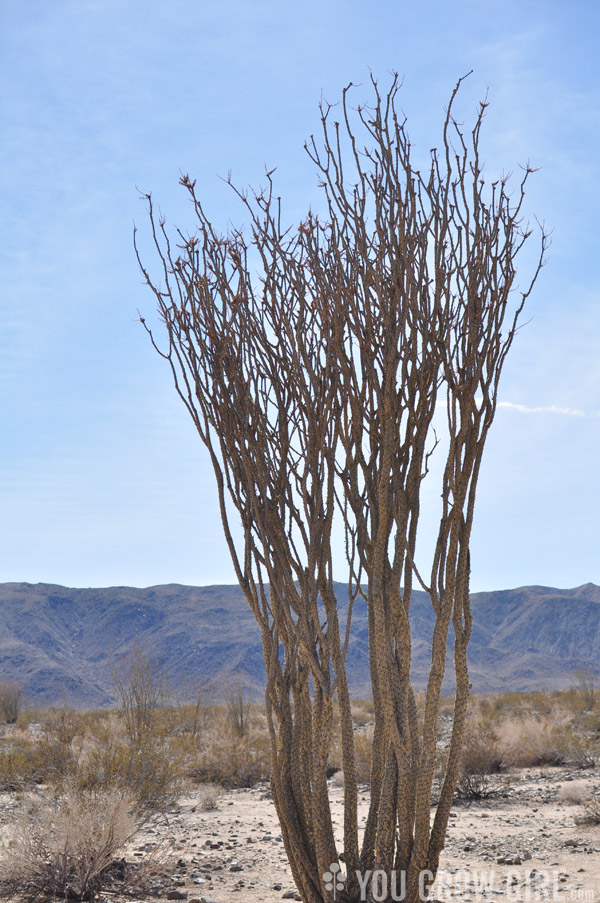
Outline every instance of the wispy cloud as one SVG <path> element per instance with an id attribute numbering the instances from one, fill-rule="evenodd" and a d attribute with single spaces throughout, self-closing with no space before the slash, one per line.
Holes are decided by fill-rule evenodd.
<path id="1" fill-rule="evenodd" d="M 583 410 L 553 405 L 547 406 L 529 406 L 508 401 L 498 402 L 497 407 L 513 410 L 526 414 L 535 413 L 549 413 L 579 417 L 597 417 L 599 413 L 588 413 Z"/>
<path id="2" fill-rule="evenodd" d="M 600 417 L 600 412 L 589 412 L 579 409 L 553 405 L 531 406 L 508 401 L 501 401 L 497 403 L 497 407 L 515 411 L 526 414 L 548 413 L 574 417 L 587 418 L 595 418 Z M 438 399 L 436 403 L 436 408 L 447 408 L 447 403 L 446 399 Z M 476 397 L 475 401 L 477 405 L 481 404 L 483 397 Z"/>

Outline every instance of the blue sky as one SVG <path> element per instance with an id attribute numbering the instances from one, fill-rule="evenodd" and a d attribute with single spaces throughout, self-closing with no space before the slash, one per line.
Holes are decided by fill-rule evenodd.
<path id="1" fill-rule="evenodd" d="M 245 219 L 219 176 L 231 171 L 237 185 L 260 184 L 266 166 L 277 166 L 277 182 L 290 222 L 319 200 L 314 168 L 303 152 L 303 141 L 318 128 L 319 97 L 336 100 L 347 81 L 367 83 L 369 67 L 384 85 L 392 69 L 404 75 L 402 101 L 417 154 L 437 142 L 444 106 L 458 77 L 473 68 L 458 106 L 467 123 L 489 85 L 490 102 L 482 152 L 490 175 L 528 161 L 541 168 L 531 182 L 527 209 L 553 230 L 550 253 L 504 375 L 497 415 L 481 477 L 472 548 L 472 589 L 497 589 L 533 583 L 565 587 L 600 581 L 600 478 L 597 465 L 600 440 L 600 284 L 598 274 L 600 71 L 597 59 L 600 7 L 594 2 L 490 2 L 427 0 L 418 4 L 386 2 L 220 3 L 185 0 L 4 0 L 0 5 L 0 271 L 2 275 L 0 343 L 0 533 L 0 581 L 52 582 L 76 586 L 235 582 L 221 533 L 211 472 L 201 445 L 137 319 L 137 308 L 151 319 L 154 301 L 141 281 L 132 249 L 132 224 L 135 219 L 144 249 L 147 222 L 138 191 L 150 191 L 171 224 L 192 228 L 191 210 L 177 178 L 189 171 L 216 225 Z"/>

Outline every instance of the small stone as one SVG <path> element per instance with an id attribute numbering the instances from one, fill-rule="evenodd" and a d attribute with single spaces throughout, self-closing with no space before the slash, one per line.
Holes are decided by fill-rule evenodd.
<path id="1" fill-rule="evenodd" d="M 166 893 L 166 898 L 169 900 L 187 900 L 187 893 L 177 890 L 172 890 Z"/>

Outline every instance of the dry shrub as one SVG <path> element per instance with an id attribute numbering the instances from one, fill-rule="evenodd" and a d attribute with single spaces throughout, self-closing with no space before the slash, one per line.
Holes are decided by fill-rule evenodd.
<path id="1" fill-rule="evenodd" d="M 138 742 L 134 745 L 126 740 L 122 740 L 108 729 L 99 742 L 91 744 L 85 751 L 85 755 L 77 773 L 77 784 L 85 790 L 109 790 L 126 791 L 134 797 L 138 813 L 147 815 L 155 811 L 162 811 L 176 803 L 181 793 L 183 784 L 184 760 L 172 743 L 164 742 L 151 736 L 138 735 Z"/>
<path id="2" fill-rule="evenodd" d="M 505 712 L 506 707 L 504 701 L 504 697 L 493 694 L 485 696 L 474 696 L 469 698 L 469 709 L 473 714 L 496 723 Z"/>
<path id="3" fill-rule="evenodd" d="M 199 677 L 193 680 L 187 679 L 181 679 L 176 688 L 172 692 L 174 699 L 174 710 L 177 715 L 175 729 L 177 733 L 191 734 L 193 738 L 197 737 L 209 726 L 213 708 L 215 689 L 211 681 L 203 677 Z"/>
<path id="4" fill-rule="evenodd" d="M 136 639 L 127 652 L 111 663 L 111 675 L 121 714 L 132 746 L 142 744 L 146 735 L 152 732 L 154 725 L 155 713 L 158 707 L 165 703 L 170 692 L 169 676 L 162 665 L 154 658 L 149 644 Z"/>
<path id="5" fill-rule="evenodd" d="M 573 805 L 583 805 L 590 801 L 591 795 L 588 785 L 583 781 L 573 781 L 562 785 L 559 789 L 557 797 L 558 801 Z"/>
<path id="6" fill-rule="evenodd" d="M 225 695 L 227 713 L 230 727 L 239 737 L 243 737 L 247 735 L 249 728 L 249 724 L 252 707 L 252 696 L 249 690 L 240 684 L 235 684 L 226 688 Z"/>
<path id="7" fill-rule="evenodd" d="M 345 780 L 344 772 L 340 770 L 341 771 L 335 771 L 332 776 L 331 779 L 333 786 L 340 788 L 344 786 Z"/>
<path id="8" fill-rule="evenodd" d="M 568 717 L 554 712 L 549 716 L 535 715 L 507 718 L 499 727 L 505 765 L 520 767 L 529 767 L 543 765 L 561 766 L 568 763 L 581 767 L 587 767 L 593 764 L 593 751 L 587 738 L 582 734 L 574 729 Z"/>
<path id="9" fill-rule="evenodd" d="M 587 667 L 581 667 L 574 672 L 574 677 L 584 711 L 592 711 L 597 701 L 598 693 L 598 678 L 594 669 Z"/>
<path id="10" fill-rule="evenodd" d="M 585 805 L 583 814 L 575 818 L 576 824 L 589 825 L 600 825 L 600 798 L 594 797 L 588 801 Z"/>
<path id="11" fill-rule="evenodd" d="M 15 791 L 31 785 L 41 783 L 44 779 L 44 764 L 38 754 L 37 745 L 26 732 L 14 731 L 10 736 L 0 744 L 0 791 Z"/>
<path id="12" fill-rule="evenodd" d="M 202 783 L 207 782 L 220 784 L 223 788 L 234 788 L 249 787 L 259 782 L 269 780 L 271 772 L 271 756 L 269 739 L 266 734 L 240 737 L 235 730 L 217 724 L 202 734 L 202 740 L 194 757 L 188 764 L 187 772 L 189 777 Z"/>
<path id="13" fill-rule="evenodd" d="M 52 708 L 46 713 L 42 725 L 42 736 L 36 745 L 35 756 L 43 774 L 44 782 L 59 784 L 75 774 L 77 770 L 80 750 L 85 734 L 85 726 L 80 715 L 67 706 Z"/>
<path id="14" fill-rule="evenodd" d="M 578 689 L 573 687 L 567 690 L 560 691 L 557 699 L 559 699 L 561 708 L 574 714 L 579 715 L 582 711 L 582 700 L 581 695 Z"/>
<path id="15" fill-rule="evenodd" d="M 65 710 L 52 710 L 45 713 L 40 735 L 35 737 L 27 730 L 13 730 L 0 744 L 0 787 L 8 790 L 30 785 L 45 783 L 59 785 L 76 772 L 79 753 L 78 745 L 83 741 L 83 734 L 74 714 Z"/>
<path id="16" fill-rule="evenodd" d="M 6 723 L 11 724 L 16 723 L 24 703 L 24 688 L 22 683 L 12 680 L 4 679 L 0 681 L 0 711 Z"/>
<path id="17" fill-rule="evenodd" d="M 357 700 L 351 704 L 352 719 L 355 727 L 363 727 L 374 721 L 374 711 L 373 702 L 370 700 Z"/>
<path id="18" fill-rule="evenodd" d="M 196 794 L 197 804 L 202 811 L 211 811 L 217 809 L 217 805 L 219 797 L 222 792 L 223 788 L 215 784 L 204 784 L 199 787 Z"/>
<path id="19" fill-rule="evenodd" d="M 32 800 L 24 810 L 0 859 L 0 889 L 5 897 L 18 895 L 21 900 L 34 901 L 41 897 L 77 900 L 92 900 L 105 883 L 110 867 L 121 848 L 138 830 L 132 811 L 132 800 L 118 791 L 84 792 L 70 786 L 60 799 L 39 798 Z"/>
<path id="20" fill-rule="evenodd" d="M 467 723 L 463 740 L 461 769 L 457 786 L 457 793 L 459 797 L 467 799 L 484 798 L 491 793 L 489 782 L 490 775 L 498 773 L 503 768 L 503 757 L 500 742 L 500 738 L 495 727 L 490 719 L 474 716 Z"/>
<path id="21" fill-rule="evenodd" d="M 500 694 L 491 694 L 486 697 L 476 697 L 481 707 L 481 713 L 495 718 L 526 715 L 534 713 L 547 714 L 555 707 L 558 697 L 554 694 L 549 694 L 545 689 L 536 692 L 514 691 L 507 691 Z"/>
<path id="22" fill-rule="evenodd" d="M 453 716 L 454 712 L 455 702 L 455 696 L 442 696 L 440 700 L 438 711 L 438 717 Z"/>

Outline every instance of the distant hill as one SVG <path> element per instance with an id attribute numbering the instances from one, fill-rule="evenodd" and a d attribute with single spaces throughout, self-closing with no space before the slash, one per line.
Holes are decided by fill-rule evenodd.
<path id="1" fill-rule="evenodd" d="M 214 679 L 217 687 L 238 679 L 259 694 L 263 686 L 264 672 L 260 632 L 238 586 L 191 587 L 172 584 L 146 588 L 116 587 L 96 589 L 75 589 L 49 584 L 0 583 L 0 676 L 24 681 L 28 700 L 39 705 L 67 702 L 78 707 L 101 707 L 113 703 L 109 658 L 125 653 L 135 638 L 145 639 L 176 680 L 201 675 Z M 588 583 L 575 589 L 563 590 L 537 586 L 472 595 L 474 629 L 468 652 L 473 692 L 564 688 L 572 684 L 572 671 L 585 665 L 600 672 L 600 587 Z M 358 697 L 369 696 L 367 619 L 365 601 L 357 600 L 347 662 L 352 695 Z M 414 680 L 417 687 L 425 686 L 429 662 L 429 640 L 434 619 L 426 593 L 415 593 L 412 607 Z M 343 611 L 345 587 L 340 583 L 338 597 Z"/>

